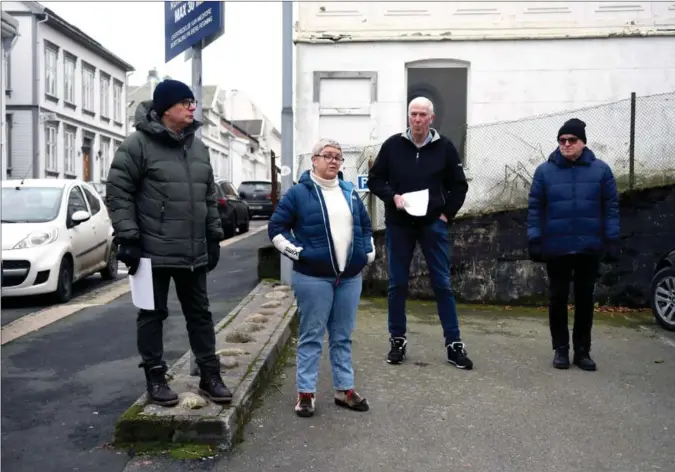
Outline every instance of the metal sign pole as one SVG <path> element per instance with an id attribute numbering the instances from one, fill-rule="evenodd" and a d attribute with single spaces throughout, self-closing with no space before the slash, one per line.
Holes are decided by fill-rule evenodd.
<path id="1" fill-rule="evenodd" d="M 293 152 L 293 109 L 292 100 L 293 78 L 293 1 L 284 1 L 282 9 L 282 62 L 283 66 L 282 95 L 282 140 L 281 173 L 282 196 L 293 186 L 294 157 Z M 288 258 L 282 255 L 280 256 L 281 282 L 287 285 L 291 285 L 292 261 Z"/>
<path id="2" fill-rule="evenodd" d="M 202 86 L 202 40 L 192 47 L 192 61 L 191 65 L 192 81 L 192 88 L 196 103 L 196 108 L 194 116 L 197 121 L 203 122 Z M 200 374 L 199 368 L 196 362 L 195 354 L 191 350 L 190 357 L 190 375 L 195 376 L 199 376 Z M 202 133 L 202 127 L 199 127 L 195 133 L 196 137 L 201 139 Z"/>

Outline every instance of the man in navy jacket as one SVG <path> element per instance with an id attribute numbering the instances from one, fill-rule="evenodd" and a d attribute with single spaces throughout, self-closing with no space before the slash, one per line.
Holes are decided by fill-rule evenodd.
<path id="1" fill-rule="evenodd" d="M 563 124 L 558 133 L 559 146 L 535 172 L 529 196 L 527 230 L 530 258 L 536 262 L 546 262 L 549 284 L 549 319 L 554 355 L 553 366 L 560 369 L 569 369 L 568 301 L 570 282 L 574 282 L 574 301 L 575 307 L 573 337 L 574 356 L 573 363 L 584 370 L 593 371 L 597 366 L 590 356 L 594 301 L 594 290 L 601 259 L 610 262 L 618 259 L 619 245 L 619 206 L 616 182 L 609 166 L 596 157 L 586 145 L 585 123 L 574 117 Z"/>
<path id="2" fill-rule="evenodd" d="M 438 314 L 442 324 L 448 362 L 461 369 L 472 369 L 473 363 L 468 357 L 460 335 L 457 311 L 450 283 L 450 249 L 449 226 L 465 201 L 468 186 L 458 153 L 452 142 L 430 127 L 434 117 L 432 102 L 422 96 L 410 101 L 408 110 L 410 127 L 404 132 L 393 135 L 384 142 L 369 173 L 368 189 L 385 203 L 387 257 L 390 275 L 388 306 L 390 349 L 387 360 L 391 364 L 399 364 L 404 360 L 407 348 L 405 307 L 408 288 L 409 271 L 415 247 L 419 242 L 426 261 L 438 308 Z M 426 215 L 422 216 L 412 216 L 406 212 L 403 194 L 428 189 L 429 199 Z"/>

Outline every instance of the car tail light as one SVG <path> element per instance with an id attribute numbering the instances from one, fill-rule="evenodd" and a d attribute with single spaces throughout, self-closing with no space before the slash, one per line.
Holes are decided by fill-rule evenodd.
<path id="1" fill-rule="evenodd" d="M 265 197 L 267 199 L 271 199 L 271 194 L 266 194 Z"/>
<path id="2" fill-rule="evenodd" d="M 219 198 L 218 201 L 218 205 L 225 206 L 227 203 L 227 199 L 225 198 Z"/>

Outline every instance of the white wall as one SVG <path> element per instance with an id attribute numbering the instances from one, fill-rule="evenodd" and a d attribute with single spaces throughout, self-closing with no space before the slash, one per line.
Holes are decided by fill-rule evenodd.
<path id="1" fill-rule="evenodd" d="M 672 2 L 661 1 L 565 2 L 516 1 L 502 2 L 427 2 L 419 1 L 397 2 L 300 2 L 296 7 L 297 30 L 296 41 L 316 41 L 325 36 L 340 36 L 341 43 L 353 40 L 401 40 L 410 41 L 484 39 L 527 38 L 559 38 L 658 33 L 673 35 L 672 27 L 675 22 L 675 9 Z"/>
<path id="2" fill-rule="evenodd" d="M 675 90 L 675 38 L 656 37 L 652 38 L 623 38 L 599 40 L 575 40 L 425 43 L 376 43 L 362 43 L 327 45 L 298 44 L 296 103 L 296 154 L 308 152 L 321 133 L 318 124 L 319 104 L 313 102 L 314 71 L 375 71 L 378 75 L 377 102 L 372 105 L 349 93 L 330 93 L 331 101 L 326 108 L 338 109 L 345 105 L 351 108 L 367 108 L 374 133 L 368 135 L 375 143 L 406 127 L 406 64 L 430 58 L 444 58 L 469 62 L 469 70 L 467 122 L 470 126 L 601 104 L 628 98 L 632 92 L 642 95 L 663 93 Z M 350 82 L 345 80 L 342 91 L 356 90 Z M 359 132 L 358 144 L 364 144 L 365 133 Z"/>
<path id="3" fill-rule="evenodd" d="M 675 37 L 630 37 L 624 38 L 569 40 L 341 43 L 328 45 L 301 44 L 297 46 L 297 83 L 295 91 L 295 156 L 310 152 L 314 143 L 322 136 L 332 136 L 347 146 L 377 144 L 406 128 L 407 66 L 433 58 L 440 64 L 455 64 L 459 61 L 468 64 L 468 92 L 467 123 L 471 126 L 524 119 L 536 115 L 555 113 L 630 99 L 631 91 L 641 96 L 675 91 Z M 468 174 L 473 178 L 469 200 L 492 198 L 489 190 L 505 178 L 506 163 L 516 166 L 522 163 L 529 171 L 555 148 L 555 134 L 563 121 L 571 116 L 560 116 L 547 120 L 541 120 L 499 129 L 487 127 L 470 130 L 466 146 Z M 609 110 L 574 113 L 588 123 L 589 145 L 613 166 L 626 165 L 630 104 L 626 101 Z M 368 97 L 369 80 L 321 80 L 321 104 L 313 102 L 315 71 L 373 71 L 377 73 L 377 101 L 371 104 Z M 675 124 L 675 107 L 654 100 L 649 111 L 645 108 L 641 120 L 649 113 L 664 120 L 660 135 L 654 134 L 652 140 L 665 139 Z M 659 157 L 670 148 L 657 144 L 650 147 L 644 146 L 643 163 L 655 162 L 650 156 Z"/>
<path id="4" fill-rule="evenodd" d="M 33 22 L 34 18 L 31 16 L 17 16 L 15 18 L 19 24 L 18 28 L 20 33 L 19 38 L 12 49 L 11 55 L 10 76 L 10 83 L 12 91 L 12 96 L 6 98 L 6 105 L 15 103 L 24 104 L 32 103 L 32 82 L 33 72 L 32 49 L 34 40 L 33 33 Z M 5 5 L 3 1 L 3 10 Z"/>

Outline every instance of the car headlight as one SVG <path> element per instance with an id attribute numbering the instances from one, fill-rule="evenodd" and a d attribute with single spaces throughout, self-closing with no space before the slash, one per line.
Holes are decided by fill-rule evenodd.
<path id="1" fill-rule="evenodd" d="M 58 231 L 55 227 L 46 231 L 37 231 L 30 234 L 25 238 L 21 241 L 15 245 L 13 249 L 17 249 L 30 248 L 42 246 L 49 244 L 53 242 L 57 239 L 58 235 Z"/>

